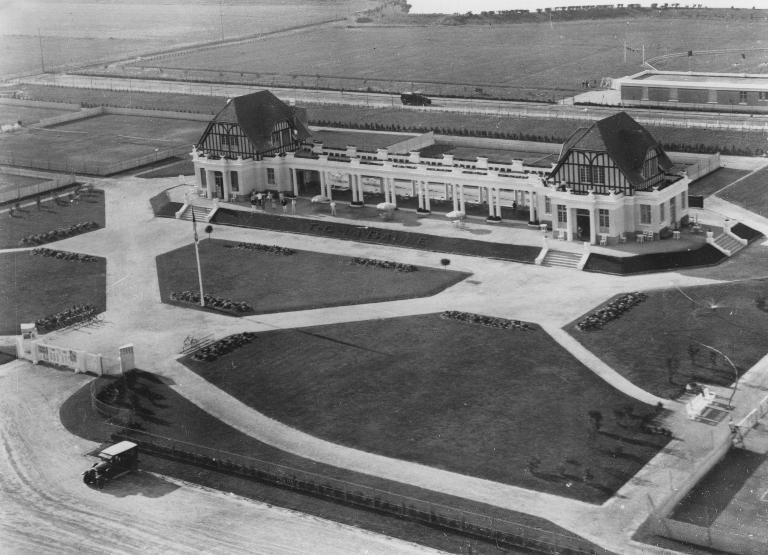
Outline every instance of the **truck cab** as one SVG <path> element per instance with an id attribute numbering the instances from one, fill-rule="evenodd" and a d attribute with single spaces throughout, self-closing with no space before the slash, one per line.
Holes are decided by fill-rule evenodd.
<path id="1" fill-rule="evenodd" d="M 89 485 L 95 485 L 101 490 L 107 482 L 129 472 L 134 471 L 138 468 L 138 445 L 129 441 L 122 441 L 101 451 L 98 455 L 99 461 L 95 462 L 90 468 L 83 473 L 83 482 Z"/>

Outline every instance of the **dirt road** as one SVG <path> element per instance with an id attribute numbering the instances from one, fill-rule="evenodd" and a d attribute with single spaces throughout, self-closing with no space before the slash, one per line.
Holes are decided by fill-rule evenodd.
<path id="1" fill-rule="evenodd" d="M 319 554 L 360 553 L 437 553 L 430 549 L 365 531 L 140 471 L 109 484 L 101 491 L 87 487 L 81 481 L 80 474 L 94 460 L 86 455 L 98 445 L 68 433 L 59 422 L 59 408 L 62 402 L 92 378 L 15 361 L 0 367 L 0 527 L 0 553 L 209 553 Z"/>

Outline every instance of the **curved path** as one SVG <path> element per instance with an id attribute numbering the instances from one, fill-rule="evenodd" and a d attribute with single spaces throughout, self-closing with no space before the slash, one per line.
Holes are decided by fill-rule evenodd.
<path id="1" fill-rule="evenodd" d="M 567 346 L 571 343 L 558 329 L 614 294 L 630 290 L 709 283 L 713 281 L 670 273 L 629 277 L 618 277 L 453 255 L 451 268 L 473 272 L 473 277 L 429 298 L 255 316 L 241 319 L 161 305 L 154 256 L 191 242 L 191 223 L 153 217 L 147 199 L 160 190 L 175 185 L 176 178 L 149 180 L 129 178 L 96 182 L 106 191 L 107 228 L 67 239 L 48 246 L 107 257 L 108 289 L 105 325 L 96 329 L 67 330 L 50 334 L 48 341 L 110 355 L 126 342 L 135 343 L 137 367 L 157 371 L 173 379 L 175 388 L 194 403 L 232 426 L 256 438 L 296 454 L 343 467 L 543 517 L 602 546 L 621 553 L 648 553 L 660 550 L 631 542 L 630 536 L 649 513 L 648 499 L 657 502 L 669 495 L 670 481 L 680 481 L 692 472 L 691 465 L 662 452 L 612 499 L 598 506 L 371 454 L 320 440 L 268 418 L 216 388 L 174 361 L 186 335 L 210 333 L 218 337 L 241 331 L 258 331 L 435 312 L 453 309 L 539 322 Z M 439 255 L 414 250 L 266 231 L 216 226 L 216 238 L 276 244 L 287 247 L 374 258 L 439 267 Z M 615 387 L 650 404 L 657 402 L 596 359 L 581 352 L 580 360 Z M 466 237 L 466 232 L 453 228 L 448 222 L 430 221 L 433 231 Z M 701 442 L 680 442 L 693 461 Z M 517 232 L 511 228 L 495 228 L 496 240 L 505 240 L 499 234 Z"/>

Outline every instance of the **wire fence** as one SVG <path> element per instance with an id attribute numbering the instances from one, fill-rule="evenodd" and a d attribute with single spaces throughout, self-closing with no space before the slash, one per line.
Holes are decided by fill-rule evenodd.
<path id="1" fill-rule="evenodd" d="M 492 542 L 499 546 L 522 548 L 538 552 L 557 554 L 605 554 L 609 553 L 582 538 L 448 505 L 425 500 L 395 492 L 267 461 L 260 459 L 162 436 L 123 426 L 132 421 L 132 415 L 125 413 L 124 409 L 116 409 L 98 400 L 92 388 L 93 407 L 112 420 L 112 440 L 129 440 L 137 443 L 145 453 L 199 466 L 302 493 L 451 531 Z"/>
<path id="2" fill-rule="evenodd" d="M 39 195 L 74 184 L 76 180 L 75 176 L 71 174 L 58 176 L 39 183 L 19 186 L 12 190 L 4 191 L 0 192 L 0 204 L 11 202 Z M 0 164 L 3 164 L 2 159 L 0 159 Z"/>

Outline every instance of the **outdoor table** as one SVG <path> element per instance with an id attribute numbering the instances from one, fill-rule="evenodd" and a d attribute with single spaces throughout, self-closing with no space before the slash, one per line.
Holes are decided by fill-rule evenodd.
<path id="1" fill-rule="evenodd" d="M 641 233 L 636 235 L 636 239 L 637 243 L 644 243 L 645 239 L 645 238 L 644 234 Z"/>
<path id="2" fill-rule="evenodd" d="M 681 233 L 680 231 L 673 231 L 673 239 L 680 239 Z"/>

